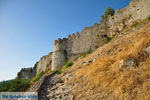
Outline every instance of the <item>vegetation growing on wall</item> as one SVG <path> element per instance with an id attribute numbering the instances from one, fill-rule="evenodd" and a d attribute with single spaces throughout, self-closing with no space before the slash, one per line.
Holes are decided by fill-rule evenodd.
<path id="1" fill-rule="evenodd" d="M 131 27 L 126 28 L 126 31 L 130 31 L 131 29 L 139 26 L 147 23 L 150 21 L 150 16 L 145 19 L 140 21 L 135 21 L 131 26 Z"/>
<path id="2" fill-rule="evenodd" d="M 113 16 L 115 12 L 113 8 L 110 7 L 106 9 L 105 13 L 105 17 L 108 17 L 109 15 Z"/>
<path id="3" fill-rule="evenodd" d="M 60 74 L 64 73 L 64 70 L 61 68 L 57 70 L 57 74 Z"/>
<path id="4" fill-rule="evenodd" d="M 73 63 L 71 60 L 68 60 L 65 65 L 64 68 L 66 69 L 74 64 Z"/>
<path id="5" fill-rule="evenodd" d="M 104 44 L 106 44 L 110 42 L 111 40 L 111 38 L 107 36 L 108 37 L 104 37 Z"/>
<path id="6" fill-rule="evenodd" d="M 78 59 L 80 57 L 84 57 L 93 52 L 91 51 L 93 50 L 88 50 L 87 52 L 83 53 L 82 53 L 76 58 Z"/>
<path id="7" fill-rule="evenodd" d="M 113 8 L 111 7 L 110 7 L 106 9 L 105 13 L 106 14 L 102 16 L 102 19 L 107 18 L 108 18 L 109 15 L 113 16 L 115 12 Z"/>
<path id="8" fill-rule="evenodd" d="M 38 74 L 31 80 L 31 84 L 32 84 L 40 79 L 44 74 L 43 70 L 42 72 Z"/>

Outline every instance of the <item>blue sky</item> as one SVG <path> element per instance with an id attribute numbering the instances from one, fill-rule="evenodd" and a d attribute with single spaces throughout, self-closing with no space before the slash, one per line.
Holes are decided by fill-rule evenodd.
<path id="1" fill-rule="evenodd" d="M 85 27 L 92 25 L 99 22 L 107 7 L 112 7 L 116 10 L 118 8 L 123 8 L 128 5 L 131 0 L 0 0 L 0 81 L 4 80 L 8 80 L 16 77 L 17 73 L 21 68 L 26 67 L 31 67 L 44 55 L 48 54 L 53 48 L 53 44 L 55 39 L 60 38 L 66 37 L 70 34 L 80 31 Z"/>

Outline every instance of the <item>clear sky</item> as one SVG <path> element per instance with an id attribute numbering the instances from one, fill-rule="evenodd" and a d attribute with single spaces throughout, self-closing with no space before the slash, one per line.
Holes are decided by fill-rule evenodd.
<path id="1" fill-rule="evenodd" d="M 47 54 L 52 51 L 54 40 L 60 37 L 61 38 L 66 37 L 70 34 L 80 31 L 85 27 L 92 25 L 97 22 L 98 23 L 105 11 L 106 7 L 112 7 L 116 10 L 118 8 L 123 8 L 128 5 L 131 0 L 0 0 L 0 81 L 4 80 L 8 80 L 16 77 L 17 73 L 21 68 L 26 67 L 32 67 L 42 56 Z"/>

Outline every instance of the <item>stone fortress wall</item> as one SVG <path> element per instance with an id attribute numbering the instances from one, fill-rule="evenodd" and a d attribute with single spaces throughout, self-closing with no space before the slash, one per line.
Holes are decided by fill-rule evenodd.
<path id="1" fill-rule="evenodd" d="M 37 73 L 39 73 L 43 71 L 44 72 L 50 69 L 51 68 L 52 58 L 52 54 L 54 53 L 51 52 L 47 55 L 42 57 L 38 63 L 37 64 Z"/>
<path id="2" fill-rule="evenodd" d="M 32 79 L 37 73 L 37 62 L 32 69 L 32 67 L 30 68 L 22 68 L 21 71 L 17 73 L 17 78 L 20 79 Z"/>
<path id="3" fill-rule="evenodd" d="M 67 39 L 62 39 L 55 40 L 53 53 L 52 58 L 52 70 L 54 70 L 58 67 L 62 66 L 65 64 L 66 60 L 71 58 L 78 54 L 80 54 L 88 51 L 89 50 L 93 50 L 100 46 L 99 39 L 98 35 L 106 35 L 110 37 L 115 36 L 113 35 L 118 35 L 120 31 L 121 31 L 125 28 L 123 27 L 129 27 L 136 21 L 142 20 L 150 16 L 150 0 L 134 0 L 130 2 L 129 6 L 121 10 L 119 8 L 113 16 L 109 16 L 107 19 L 105 18 L 100 21 L 100 24 L 95 24 L 94 26 L 86 27 L 81 33 L 81 35 L 78 31 L 76 34 L 69 35 Z"/>
<path id="4" fill-rule="evenodd" d="M 24 68 L 20 70 L 22 71 L 18 72 L 17 77 L 20 79 L 32 79 L 35 75 L 40 73 L 43 72 L 44 72 L 50 69 L 52 64 L 51 65 L 52 61 L 52 54 L 54 53 L 50 52 L 48 55 L 41 57 L 41 59 L 37 62 L 36 63 L 33 68 Z"/>
<path id="5" fill-rule="evenodd" d="M 68 38 L 66 38 L 55 40 L 54 44 L 53 53 L 51 53 L 41 58 L 41 59 L 37 64 L 37 68 L 36 72 L 39 73 L 42 71 L 47 71 L 45 70 L 52 68 L 50 69 L 54 70 L 58 67 L 62 67 L 66 62 L 69 59 L 75 58 L 78 55 L 82 53 L 86 52 L 90 50 L 94 50 L 102 45 L 102 40 L 101 36 L 103 36 L 105 35 L 109 37 L 112 37 L 120 34 L 120 33 L 125 27 L 129 27 L 135 22 L 145 19 L 149 16 L 150 16 L 150 0 L 132 0 L 129 5 L 121 10 L 119 9 L 117 9 L 117 10 L 113 16 L 108 16 L 107 20 L 106 18 L 103 18 L 98 25 L 96 22 L 94 25 L 89 27 L 85 27 L 81 32 L 82 33 L 77 32 L 76 34 L 69 35 Z"/>

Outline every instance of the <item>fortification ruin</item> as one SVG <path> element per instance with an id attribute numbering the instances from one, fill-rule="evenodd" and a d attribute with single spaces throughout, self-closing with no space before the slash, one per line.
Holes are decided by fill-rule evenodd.
<path id="1" fill-rule="evenodd" d="M 149 16 L 150 16 L 150 0 L 134 0 L 130 2 L 130 3 L 127 7 L 122 9 L 123 10 L 117 9 L 117 10 L 113 16 L 108 16 L 108 18 L 103 18 L 98 25 L 97 23 L 92 26 L 84 28 L 81 33 L 77 32 L 76 34 L 69 35 L 68 38 L 66 38 L 55 40 L 54 44 L 53 53 L 51 53 L 46 56 L 42 57 L 40 61 L 37 64 L 37 71 L 35 72 L 40 73 L 41 71 L 45 71 L 48 69 L 56 70 L 57 67 L 62 67 L 68 59 L 73 59 L 78 55 L 82 53 L 86 52 L 89 50 L 94 50 L 102 45 L 102 40 L 101 36 L 107 35 L 105 36 L 111 37 L 115 36 L 120 35 L 120 33 L 125 27 L 129 27 L 135 22 L 145 19 Z"/>

